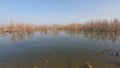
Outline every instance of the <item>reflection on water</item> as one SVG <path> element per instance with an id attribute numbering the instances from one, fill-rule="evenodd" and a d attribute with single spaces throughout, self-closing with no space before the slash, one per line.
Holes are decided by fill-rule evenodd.
<path id="1" fill-rule="evenodd" d="M 77 36 L 82 35 L 86 37 L 87 38 L 101 40 L 109 40 L 113 41 L 120 40 L 120 33 L 118 32 L 94 32 L 80 31 L 75 30 L 77 31 L 68 30 L 66 31 L 60 30 L 62 31 L 58 30 L 49 30 L 51 31 L 47 30 L 40 30 L 42 31 L 37 31 L 40 32 L 41 35 L 47 35 L 50 31 L 53 35 L 58 36 L 60 32 L 64 32 L 70 36 Z M 12 40 L 14 41 L 17 40 L 21 40 L 28 39 L 33 38 L 31 37 L 35 34 L 33 33 L 36 33 L 36 30 L 35 32 L 33 31 L 22 31 L 18 32 L 14 32 L 10 33 L 11 32 L 6 32 L 0 33 L 0 36 L 4 37 L 5 36 L 9 34 L 10 35 Z"/>
<path id="2" fill-rule="evenodd" d="M 10 39 L 14 41 L 17 40 L 21 40 L 33 38 L 31 37 L 33 36 L 35 32 L 29 31 L 25 32 L 27 31 L 21 31 L 19 32 L 6 32 L 0 33 L 0 36 L 3 37 L 7 36 L 8 35 L 12 38 Z"/>
<path id="3" fill-rule="evenodd" d="M 112 40 L 113 41 L 120 40 L 120 33 L 118 32 L 83 32 L 84 35 L 89 38 L 92 39 L 105 40 Z"/>
<path id="4" fill-rule="evenodd" d="M 112 32 L 110 33 L 96 32 L 92 32 L 74 31 L 66 31 L 50 30 L 52 31 L 44 30 L 43 30 L 35 32 L 31 31 L 11 32 L 5 32 L 0 34 L 2 38 L 6 37 L 6 36 L 10 37 L 12 41 L 21 40 L 30 39 L 30 40 L 22 42 L 12 42 L 6 43 L 6 41 L 3 42 L 5 42 L 3 47 L 1 43 L 0 50 L 0 68 L 119 68 L 120 66 L 120 59 L 119 55 L 120 51 L 120 43 L 118 42 L 110 42 L 113 41 L 119 40 L 119 33 Z M 37 38 L 35 37 L 36 33 L 38 33 L 40 34 L 37 34 Z M 90 40 L 92 39 L 98 39 L 96 40 Z M 37 40 L 32 40 L 32 39 L 36 39 Z M 63 33 L 63 34 L 60 33 L 64 32 Z M 1 38 L 0 40 L 2 40 Z"/>

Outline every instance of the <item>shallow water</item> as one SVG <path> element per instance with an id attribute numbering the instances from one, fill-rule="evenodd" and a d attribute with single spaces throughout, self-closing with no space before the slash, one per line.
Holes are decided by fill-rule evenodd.
<path id="1" fill-rule="evenodd" d="M 74 32 L 74 33 L 70 31 L 66 32 L 51 32 L 47 31 L 49 32 L 41 32 L 24 34 L 19 33 L 9 34 L 11 33 L 1 34 L 0 41 L 0 68 L 90 68 L 90 66 L 94 68 L 120 68 L 120 58 L 119 54 L 120 50 L 120 46 L 119 35 L 116 35 L 114 32 L 113 34 L 109 33 L 105 34 L 106 33 L 86 33 Z"/>

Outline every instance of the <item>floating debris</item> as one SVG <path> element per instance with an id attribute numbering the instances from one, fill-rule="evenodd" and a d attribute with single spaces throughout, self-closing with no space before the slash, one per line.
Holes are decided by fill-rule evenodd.
<path id="1" fill-rule="evenodd" d="M 88 68 L 95 68 L 90 64 L 88 64 Z"/>
<path id="2" fill-rule="evenodd" d="M 92 64 L 91 65 L 89 61 L 86 62 L 88 68 L 94 68 Z"/>

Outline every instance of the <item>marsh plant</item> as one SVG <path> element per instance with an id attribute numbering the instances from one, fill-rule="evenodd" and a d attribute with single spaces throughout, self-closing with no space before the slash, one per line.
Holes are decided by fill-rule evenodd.
<path id="1" fill-rule="evenodd" d="M 13 40 L 14 39 L 18 39 L 16 38 L 24 39 L 26 37 L 31 37 L 34 33 L 39 32 L 43 35 L 47 35 L 47 34 L 49 31 L 56 35 L 60 34 L 59 33 L 59 32 L 63 32 L 63 31 L 70 35 L 75 36 L 73 35 L 78 35 L 82 34 L 86 36 L 87 37 L 91 38 L 104 39 L 109 39 L 114 40 L 119 39 L 120 33 L 120 21 L 118 19 L 114 19 L 110 21 L 106 20 L 102 20 L 90 21 L 83 24 L 77 23 L 73 23 L 65 25 L 58 24 L 48 25 L 38 25 L 30 24 L 20 23 L 16 23 L 12 22 L 8 24 L 1 24 L 0 27 L 0 35 L 2 36 L 6 36 L 4 35 L 10 34 Z M 112 37 L 114 38 L 111 38 Z"/>
<path id="2" fill-rule="evenodd" d="M 0 27 L 0 32 L 9 32 L 24 31 L 36 31 L 51 30 L 68 30 L 83 31 L 95 31 L 100 32 L 98 31 L 105 32 L 120 32 L 120 21 L 117 19 L 113 19 L 115 20 L 107 21 L 109 20 L 104 20 L 90 21 L 83 24 L 77 23 L 73 23 L 65 25 L 56 24 L 50 25 L 35 25 L 31 24 L 17 23 L 11 22 L 13 23 L 7 24 L 6 25 L 4 24 L 5 25 L 1 24 Z"/>

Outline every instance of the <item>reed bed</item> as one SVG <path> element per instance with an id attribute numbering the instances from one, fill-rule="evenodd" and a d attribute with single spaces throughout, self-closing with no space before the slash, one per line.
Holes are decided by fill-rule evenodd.
<path id="1" fill-rule="evenodd" d="M 104 20 L 93 21 L 87 22 L 87 23 L 83 25 L 83 30 L 86 31 L 91 31 L 104 32 L 120 32 L 120 21 L 117 19 L 115 19 L 110 21 Z"/>
<path id="2" fill-rule="evenodd" d="M 37 25 L 29 24 L 21 23 L 17 23 L 1 24 L 0 27 L 0 37 L 5 37 L 3 36 L 10 35 L 12 39 L 12 40 L 23 39 L 31 38 L 34 34 L 34 33 L 38 32 L 42 34 L 40 35 L 46 35 L 50 32 L 51 32 L 55 35 L 59 35 L 60 32 L 64 32 L 69 35 L 72 36 L 81 35 L 81 34 L 89 38 L 98 39 L 105 39 L 114 40 L 112 41 L 116 40 L 120 40 L 120 21 L 117 19 L 116 19 L 109 21 L 105 20 L 91 21 L 87 22 L 83 24 L 73 23 L 65 25 L 56 24 L 50 25 Z"/>
<path id="3" fill-rule="evenodd" d="M 109 21 L 105 20 L 91 21 L 87 22 L 83 24 L 75 23 L 64 25 L 57 24 L 51 25 L 35 25 L 31 24 L 17 23 L 12 23 L 4 25 L 2 23 L 0 26 L 0 33 L 6 32 L 10 32 L 8 33 L 13 32 L 20 32 L 18 31 L 25 32 L 23 31 L 30 32 L 44 31 L 55 30 L 60 30 L 75 31 L 86 31 L 90 32 L 88 31 L 92 32 L 90 31 L 99 32 L 120 32 L 120 21 L 117 19 L 116 19 Z"/>

